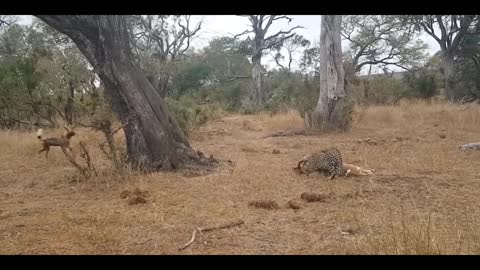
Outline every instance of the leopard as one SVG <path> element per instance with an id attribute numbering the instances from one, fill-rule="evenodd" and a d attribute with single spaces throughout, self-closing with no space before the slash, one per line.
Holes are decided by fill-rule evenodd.
<path id="1" fill-rule="evenodd" d="M 330 180 L 334 179 L 336 175 L 337 176 L 344 176 L 348 173 L 343 166 L 342 155 L 337 147 L 332 147 L 325 149 L 309 154 L 305 156 L 299 161 L 296 169 L 301 173 L 304 173 L 308 175 L 313 172 L 318 172 L 322 173 L 326 176 L 330 176 Z"/>

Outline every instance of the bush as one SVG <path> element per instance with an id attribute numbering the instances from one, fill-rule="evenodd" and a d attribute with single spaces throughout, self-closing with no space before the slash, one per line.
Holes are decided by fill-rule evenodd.
<path id="1" fill-rule="evenodd" d="M 222 110 L 220 106 L 216 103 L 210 104 L 205 104 L 199 105 L 192 97 L 188 96 L 181 96 L 179 99 L 165 98 L 166 103 L 169 111 L 172 115 L 177 121 L 180 127 L 184 133 L 188 136 L 192 129 L 196 128 L 205 124 L 212 120 L 218 119 L 222 114 Z"/>
<path id="2" fill-rule="evenodd" d="M 401 81 L 397 79 L 384 76 L 378 76 L 369 81 L 368 98 L 368 103 L 379 104 L 386 104 L 390 103 L 394 100 L 401 96 L 403 91 L 403 85 Z"/>
<path id="3" fill-rule="evenodd" d="M 421 70 L 416 72 L 412 72 L 408 74 L 404 77 L 404 81 L 406 85 L 406 96 L 408 97 L 421 98 L 425 99 L 430 98 L 436 95 L 437 89 L 437 85 L 436 78 L 434 73 L 428 70 Z"/>
<path id="4" fill-rule="evenodd" d="M 248 88 L 250 84 L 250 80 L 246 79 L 224 83 L 219 85 L 212 86 L 205 90 L 212 101 L 222 104 L 223 108 L 227 111 L 232 112 L 237 112 L 241 110 L 242 104 L 242 100 L 248 93 Z"/>
<path id="5" fill-rule="evenodd" d="M 284 112 L 289 108 L 293 108 L 299 111 L 303 118 L 305 112 L 310 111 L 314 109 L 318 99 L 319 91 L 318 77 L 305 76 L 297 73 L 286 74 L 282 72 L 277 72 L 268 77 L 264 85 L 267 97 L 265 109 L 273 113 Z"/>
<path id="6" fill-rule="evenodd" d="M 181 96 L 187 94 L 193 94 L 200 89 L 203 85 L 209 78 L 212 72 L 212 68 L 206 64 L 202 62 L 198 63 L 190 63 L 184 67 L 178 72 L 173 79 L 172 85 L 172 89 L 174 89 L 175 96 Z"/>
<path id="7" fill-rule="evenodd" d="M 460 58 L 456 61 L 455 66 L 455 73 L 452 79 L 455 80 L 455 89 L 457 98 L 468 97 L 475 99 L 480 98 L 480 66 L 475 65 L 475 62 L 471 59 Z"/>

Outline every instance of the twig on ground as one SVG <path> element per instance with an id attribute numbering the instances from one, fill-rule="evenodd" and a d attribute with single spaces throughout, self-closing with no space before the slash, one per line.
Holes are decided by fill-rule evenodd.
<path id="1" fill-rule="evenodd" d="M 196 234 L 197 232 L 200 233 L 214 230 L 219 229 L 224 229 L 233 227 L 241 225 L 245 223 L 243 220 L 239 220 L 237 221 L 231 222 L 223 225 L 210 227 L 202 228 L 198 227 L 193 230 L 192 236 L 190 240 L 185 244 L 181 247 L 180 246 L 179 250 L 183 250 L 185 249 L 192 244 L 195 240 Z"/>

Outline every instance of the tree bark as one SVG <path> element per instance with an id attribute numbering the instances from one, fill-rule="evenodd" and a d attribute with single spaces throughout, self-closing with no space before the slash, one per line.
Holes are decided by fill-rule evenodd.
<path id="1" fill-rule="evenodd" d="M 261 60 L 261 56 L 258 56 L 253 58 L 252 79 L 252 90 L 250 100 L 252 104 L 256 109 L 260 108 L 263 104 L 262 85 L 262 80 L 261 73 L 262 69 Z"/>
<path id="2" fill-rule="evenodd" d="M 252 82 L 249 95 L 245 98 L 244 102 L 243 107 L 249 110 L 256 111 L 260 110 L 264 103 L 264 99 L 262 89 L 262 66 L 261 61 L 264 48 L 264 37 L 263 33 L 256 33 L 254 40 L 254 53 L 252 57 Z"/>
<path id="3" fill-rule="evenodd" d="M 210 164 L 211 160 L 196 152 L 192 148 L 173 117 L 168 113 L 164 101 L 148 80 L 135 61 L 129 46 L 129 37 L 124 16 L 110 15 L 106 16 L 102 15 L 80 15 L 76 16 L 35 15 L 54 28 L 70 37 L 82 52 L 94 68 L 94 72 L 99 75 L 105 87 L 106 92 L 112 99 L 112 108 L 118 115 L 125 128 L 128 158 L 128 162 L 135 168 L 147 171 L 168 170 L 192 164 Z"/>
<path id="4" fill-rule="evenodd" d="M 171 76 L 167 75 L 163 77 L 161 77 L 160 76 L 159 81 L 157 85 L 158 90 L 162 98 L 164 98 L 167 96 L 168 90 L 168 82 Z"/>
<path id="5" fill-rule="evenodd" d="M 151 76 L 147 76 L 147 78 L 152 85 L 154 86 L 155 90 L 159 93 L 163 100 L 166 96 L 168 91 L 168 83 L 169 77 L 168 75 L 164 76 L 160 76 L 150 75 Z"/>
<path id="6" fill-rule="evenodd" d="M 351 127 L 351 104 L 346 98 L 344 80 L 345 74 L 342 61 L 341 34 L 341 15 L 322 15 L 321 25 L 320 48 L 320 89 L 319 98 L 316 108 L 312 115 L 312 128 L 322 131 L 347 130 Z"/>
<path id="7" fill-rule="evenodd" d="M 442 72 L 444 76 L 444 82 L 445 94 L 447 98 L 448 101 L 455 101 L 456 99 L 454 82 L 453 78 L 454 70 L 454 62 L 453 57 L 452 57 L 447 54 L 445 52 L 441 58 L 442 70 Z"/>

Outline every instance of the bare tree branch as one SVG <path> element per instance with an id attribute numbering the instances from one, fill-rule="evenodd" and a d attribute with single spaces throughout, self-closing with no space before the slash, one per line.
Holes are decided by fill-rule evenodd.
<path id="1" fill-rule="evenodd" d="M 437 24 L 438 23 L 441 30 L 441 41 L 443 42 L 447 42 L 447 35 L 445 27 L 443 23 L 442 17 L 440 15 L 436 15 L 437 20 Z M 432 28 L 433 30 L 433 27 Z"/>
<path id="2" fill-rule="evenodd" d="M 412 28 L 412 24 L 405 24 L 402 18 L 398 16 L 384 15 L 370 16 L 354 15 L 347 16 L 343 22 L 343 37 L 351 42 L 349 48 L 346 52 L 348 59 L 352 66 L 355 73 L 359 72 L 365 65 L 374 64 L 377 60 L 379 65 L 386 60 L 394 60 L 387 63 L 394 62 L 403 66 L 409 66 L 414 65 L 412 59 L 417 59 L 422 57 L 422 53 L 425 47 L 423 43 L 418 43 L 409 44 L 416 35 Z"/>
<path id="3" fill-rule="evenodd" d="M 0 15 L 0 27 L 5 26 L 10 26 L 18 21 L 18 17 L 11 15 Z"/>
<path id="4" fill-rule="evenodd" d="M 475 16 L 469 16 L 467 15 L 463 17 L 460 22 L 460 29 L 458 32 L 458 33 L 453 40 L 450 47 L 452 51 L 453 50 L 457 50 L 456 49 L 459 45 L 460 42 L 463 38 Z"/>
<path id="5" fill-rule="evenodd" d="M 419 24 L 423 28 L 425 32 L 435 39 L 439 44 L 443 44 L 441 40 L 435 33 L 433 25 L 434 24 L 433 19 L 432 17 L 428 18 L 427 21 L 417 20 L 416 20 Z"/>
<path id="6" fill-rule="evenodd" d="M 203 22 L 202 20 L 195 26 L 193 30 L 190 30 L 189 23 L 190 25 L 190 15 L 187 15 L 186 18 L 187 25 L 183 26 L 179 20 L 178 24 L 182 29 L 183 33 L 185 33 L 180 42 L 178 47 L 181 48 L 186 39 L 187 43 L 184 49 L 179 49 L 179 54 L 181 55 L 185 53 L 190 47 L 191 38 L 196 35 L 201 28 Z"/>
<path id="7" fill-rule="evenodd" d="M 289 20 L 289 24 L 290 23 L 292 19 L 289 17 L 285 15 L 281 16 L 275 16 L 275 18 L 273 18 L 273 21 L 283 19 L 287 19 Z"/>
<path id="8" fill-rule="evenodd" d="M 430 16 L 432 15 L 427 15 L 420 19 L 415 19 L 415 22 L 423 28 L 425 32 L 434 38 L 440 46 L 444 54 L 451 55 L 458 48 L 459 44 L 463 38 L 467 33 L 468 29 L 473 21 L 473 20 L 478 19 L 478 15 L 451 15 L 448 17 L 440 15 Z M 434 24 L 437 23 L 441 31 L 441 36 L 436 35 L 434 31 Z M 450 19 L 450 25 L 449 29 L 447 29 L 447 18 Z M 460 21 L 460 26 L 458 25 L 458 21 Z"/>
<path id="9" fill-rule="evenodd" d="M 243 35 L 250 33 L 254 33 L 254 31 L 252 30 L 245 30 L 245 31 L 239 34 L 233 36 L 234 40 L 235 39 Z"/>
<path id="10" fill-rule="evenodd" d="M 144 16 L 140 15 L 134 17 L 136 17 L 139 23 L 140 30 L 135 35 L 135 40 L 137 44 L 140 39 L 144 39 L 144 43 L 149 44 L 152 40 L 157 44 L 156 48 L 159 59 L 163 62 L 169 60 L 174 60 L 179 56 L 184 54 L 190 48 L 191 40 L 200 30 L 202 25 L 202 21 L 199 22 L 191 29 L 191 16 L 189 15 L 182 16 L 174 15 L 173 24 L 169 26 L 167 21 L 170 16 L 160 15 L 154 17 L 151 15 Z"/>
<path id="11" fill-rule="evenodd" d="M 280 31 L 277 33 L 273 35 L 266 38 L 265 37 L 265 41 L 271 40 L 281 35 L 285 35 L 290 33 L 295 29 L 302 29 L 305 27 L 301 26 L 296 26 L 287 31 Z"/>
<path id="12" fill-rule="evenodd" d="M 273 58 L 277 65 L 278 66 L 282 69 L 282 71 L 286 72 L 289 70 L 286 67 L 281 64 L 279 60 L 280 60 L 281 56 L 280 53 L 276 52 L 278 53 L 275 55 L 271 54 L 272 58 Z"/>

